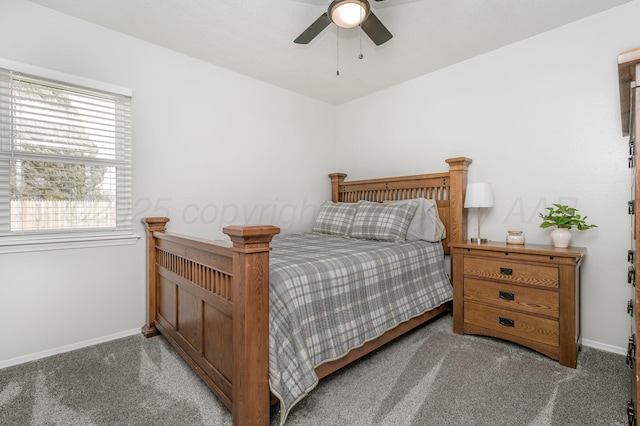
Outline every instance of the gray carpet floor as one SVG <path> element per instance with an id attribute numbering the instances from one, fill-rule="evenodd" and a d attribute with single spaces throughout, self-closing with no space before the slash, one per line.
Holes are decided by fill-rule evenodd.
<path id="1" fill-rule="evenodd" d="M 370 355 L 321 381 L 290 413 L 285 425 L 623 425 L 627 424 L 625 409 L 630 387 L 630 373 L 623 356 L 586 348 L 580 352 L 577 369 L 569 369 L 548 358 L 520 346 L 498 340 L 475 336 L 459 336 L 452 333 L 451 317 L 446 315 L 389 344 Z M 0 370 L 0 425 L 231 425 L 231 415 L 161 336 L 145 340 L 141 335 L 121 339 Z M 278 407 L 272 410 L 272 425 L 278 425 Z"/>

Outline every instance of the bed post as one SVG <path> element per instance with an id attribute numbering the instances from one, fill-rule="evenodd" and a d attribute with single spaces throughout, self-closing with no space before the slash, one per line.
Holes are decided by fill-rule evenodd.
<path id="1" fill-rule="evenodd" d="M 467 222 L 466 211 L 464 208 L 464 200 L 466 191 L 468 167 L 473 160 L 465 157 L 458 157 L 445 160 L 449 165 L 450 181 L 450 192 L 449 196 L 450 208 L 450 230 L 451 236 L 447 235 L 447 241 L 452 242 L 463 241 L 467 239 Z"/>
<path id="2" fill-rule="evenodd" d="M 340 202 L 344 201 L 341 196 L 342 195 L 339 190 L 339 186 L 342 185 L 347 174 L 341 173 L 333 173 L 328 175 L 331 179 L 332 191 L 332 202 Z"/>
<path id="3" fill-rule="evenodd" d="M 157 310 L 156 266 L 156 250 L 154 236 L 154 232 L 166 232 L 166 224 L 171 220 L 166 217 L 152 217 L 150 218 L 144 218 L 140 221 L 145 225 L 147 238 L 147 309 L 146 322 L 142 329 L 142 334 L 148 338 L 158 335 L 159 333 L 155 326 L 155 322 Z"/>
<path id="4" fill-rule="evenodd" d="M 270 421 L 269 356 L 269 259 L 270 243 L 274 235 L 279 233 L 280 229 L 274 226 L 227 226 L 222 231 L 231 238 L 233 245 L 233 277 L 232 290 L 233 342 L 232 413 L 234 426 L 247 425 L 268 425 Z"/>

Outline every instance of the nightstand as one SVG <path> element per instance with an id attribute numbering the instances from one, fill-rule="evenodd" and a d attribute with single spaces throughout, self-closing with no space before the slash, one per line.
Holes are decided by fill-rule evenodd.
<path id="1" fill-rule="evenodd" d="M 575 368 L 581 339 L 580 332 L 579 296 L 580 285 L 579 270 L 587 249 L 579 247 L 557 248 L 550 245 L 527 244 L 523 245 L 510 245 L 500 242 L 491 242 L 480 244 L 468 242 L 451 243 L 452 274 L 454 290 L 454 332 L 458 334 L 475 334 L 496 337 L 523 345 L 557 360 L 564 366 Z"/>

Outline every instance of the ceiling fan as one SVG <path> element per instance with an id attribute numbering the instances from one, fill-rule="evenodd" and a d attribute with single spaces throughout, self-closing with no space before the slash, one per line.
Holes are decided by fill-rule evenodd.
<path id="1" fill-rule="evenodd" d="M 330 4 L 326 13 L 324 13 L 294 40 L 294 43 L 301 44 L 307 44 L 323 31 L 331 22 L 342 28 L 351 28 L 360 25 L 362 29 L 376 45 L 381 45 L 394 37 L 371 10 L 368 0 L 333 0 Z M 373 0 L 377 2 L 385 0 Z"/>

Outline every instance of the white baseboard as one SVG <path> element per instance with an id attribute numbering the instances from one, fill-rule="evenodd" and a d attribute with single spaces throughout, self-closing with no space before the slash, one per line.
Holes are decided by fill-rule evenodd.
<path id="1" fill-rule="evenodd" d="M 98 344 L 141 333 L 141 328 L 136 328 L 134 329 L 128 330 L 105 336 L 80 342 L 36 353 L 18 357 L 3 361 L 0 361 L 0 369 L 9 367 L 44 358 L 66 352 Z"/>
<path id="2" fill-rule="evenodd" d="M 600 350 L 612 353 L 623 355 L 627 355 L 627 349 L 606 344 L 586 339 L 582 339 L 582 344 L 589 347 Z"/>
<path id="3" fill-rule="evenodd" d="M 9 367 L 40 359 L 54 355 L 74 350 L 117 339 L 134 335 L 141 332 L 140 328 L 133 329 L 93 339 L 40 352 L 11 359 L 4 361 L 0 361 L 0 369 Z M 582 339 L 582 345 L 607 352 L 623 355 L 627 355 L 627 349 L 586 339 Z"/>

